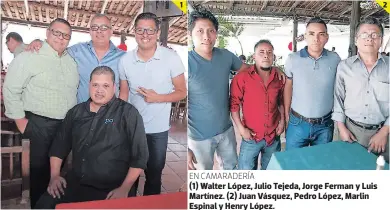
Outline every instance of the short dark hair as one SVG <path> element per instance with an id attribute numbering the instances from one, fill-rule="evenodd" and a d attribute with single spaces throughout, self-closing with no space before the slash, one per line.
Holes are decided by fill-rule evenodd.
<path id="1" fill-rule="evenodd" d="M 159 26 L 160 22 L 158 19 L 158 18 L 154 13 L 146 12 L 144 13 L 142 13 L 137 16 L 135 20 L 134 25 L 136 27 L 138 23 L 138 21 L 143 20 L 153 20 L 155 23 L 157 30 L 159 30 Z"/>
<path id="2" fill-rule="evenodd" d="M 378 26 L 380 30 L 382 37 L 384 33 L 384 30 L 382 25 L 378 20 L 378 19 L 372 17 L 368 17 L 366 18 L 365 18 L 358 23 L 356 30 L 355 36 L 356 36 L 360 29 L 361 25 L 366 24 L 372 24 Z"/>
<path id="3" fill-rule="evenodd" d="M 206 19 L 212 22 L 214 26 L 216 31 L 218 31 L 218 28 L 219 24 L 217 19 L 210 11 L 203 9 L 192 11 L 189 17 L 188 23 L 188 27 L 189 31 L 193 32 L 191 31 L 194 29 L 196 21 L 200 19 Z"/>
<path id="4" fill-rule="evenodd" d="M 325 21 L 318 17 L 313 17 L 315 18 L 311 18 L 308 22 L 306 26 L 306 29 L 310 24 L 315 23 L 319 23 L 324 25 L 326 30 L 327 30 L 327 26 L 325 22 Z"/>
<path id="5" fill-rule="evenodd" d="M 18 42 L 23 43 L 23 40 L 21 36 L 19 36 L 21 35 L 15 32 L 10 32 L 6 37 L 6 42 L 7 42 L 11 39 L 9 38 L 13 38 L 14 40 Z"/>
<path id="6" fill-rule="evenodd" d="M 256 50 L 256 49 L 259 45 L 264 43 L 269 44 L 272 48 L 274 51 L 274 47 L 270 41 L 265 39 L 263 39 L 259 41 L 255 44 L 254 49 L 255 52 Z"/>
<path id="7" fill-rule="evenodd" d="M 66 20 L 62 18 L 57 18 L 55 19 L 50 23 L 48 28 L 50 29 L 53 25 L 53 24 L 57 22 L 62 23 L 66 25 L 71 29 L 72 29 L 72 28 L 69 22 Z"/>
<path id="8" fill-rule="evenodd" d="M 99 66 L 97 67 L 91 72 L 90 77 L 90 81 L 92 81 L 92 77 L 93 75 L 97 75 L 108 74 L 112 76 L 112 80 L 114 84 L 115 82 L 115 74 L 114 72 L 110 67 L 106 66 Z"/>
<path id="9" fill-rule="evenodd" d="M 241 60 L 245 60 L 246 62 L 246 59 L 245 55 L 240 55 L 239 58 Z"/>

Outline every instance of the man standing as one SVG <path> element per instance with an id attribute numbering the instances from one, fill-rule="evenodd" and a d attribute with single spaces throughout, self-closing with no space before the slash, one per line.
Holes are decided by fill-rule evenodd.
<path id="1" fill-rule="evenodd" d="M 72 46 L 67 49 L 70 55 L 73 57 L 77 64 L 78 71 L 80 75 L 80 83 L 77 94 L 77 99 L 78 103 L 86 102 L 89 99 L 88 88 L 90 74 L 95 67 L 104 65 L 110 67 L 115 73 L 116 94 L 119 94 L 119 76 L 118 65 L 120 57 L 126 53 L 118 48 L 110 41 L 110 39 L 113 33 L 111 21 L 105 14 L 97 14 L 91 19 L 90 30 L 91 41 L 84 43 L 79 43 Z M 42 41 L 33 41 L 30 45 L 28 49 L 32 49 L 39 50 Z"/>
<path id="2" fill-rule="evenodd" d="M 79 77 L 76 64 L 66 50 L 71 36 L 71 25 L 65 20 L 57 17 L 49 26 L 46 33 L 47 39 L 43 44 L 41 49 L 38 53 L 22 52 L 11 62 L 4 84 L 4 99 L 6 110 L 5 116 L 15 120 L 16 125 L 20 131 L 26 138 L 30 139 L 30 193 L 31 207 L 34 208 L 35 204 L 39 198 L 45 191 L 50 179 L 50 167 L 48 154 L 50 146 L 56 134 L 57 130 L 65 116 L 67 111 L 76 104 L 76 96 Z"/>
<path id="3" fill-rule="evenodd" d="M 189 74 L 188 85 L 189 92 L 188 105 L 188 149 L 188 165 L 190 169 L 212 170 L 214 163 L 214 153 L 217 152 L 217 156 L 219 160 L 220 168 L 227 170 L 235 169 L 237 162 L 236 140 L 232 123 L 230 119 L 229 104 L 229 79 L 230 69 L 235 71 L 246 68 L 239 58 L 229 51 L 224 49 L 214 48 L 217 36 L 218 28 L 218 22 L 214 15 L 208 11 L 193 11 L 189 17 L 189 30 L 194 44 L 194 48 L 188 55 Z"/>
<path id="4" fill-rule="evenodd" d="M 358 24 L 355 36 L 355 43 L 358 50 L 358 54 L 340 62 L 337 72 L 336 79 L 334 101 L 334 109 L 333 118 L 337 124 L 341 140 L 351 142 L 355 141 L 377 154 L 383 154 L 387 163 L 389 160 L 389 127 L 390 123 L 389 118 L 389 57 L 380 55 L 379 50 L 383 40 L 383 27 L 375 18 L 367 18 Z"/>
<path id="5" fill-rule="evenodd" d="M 328 40 L 327 28 L 325 22 L 318 18 L 313 18 L 307 23 L 305 37 L 307 46 L 298 52 L 293 53 L 288 56 L 285 66 L 286 75 L 290 78 L 286 82 L 284 94 L 284 101 L 286 120 L 288 123 L 286 134 L 286 150 L 312 145 L 324 144 L 332 141 L 333 137 L 334 124 L 331 117 L 333 106 L 333 94 L 336 71 L 340 58 L 335 52 L 327 51 L 324 47 Z"/>
<path id="6" fill-rule="evenodd" d="M 14 54 L 14 58 L 15 57 L 22 52 L 23 52 L 25 45 L 22 38 L 18 33 L 14 32 L 10 32 L 6 37 L 6 44 L 9 51 Z"/>
<path id="7" fill-rule="evenodd" d="M 161 194 L 161 178 L 163 169 L 165 165 L 167 147 L 168 143 L 168 136 L 171 108 L 171 103 L 179 101 L 186 97 L 187 92 L 184 74 L 185 68 L 178 54 L 172 50 L 158 45 L 157 40 L 160 32 L 159 27 L 159 22 L 156 15 L 151 13 L 143 13 L 138 15 L 135 21 L 135 38 L 138 45 L 137 48 L 127 53 L 121 58 L 119 64 L 120 80 L 120 98 L 130 103 L 136 107 L 140 113 L 144 121 L 149 151 L 150 156 L 145 173 L 146 182 L 144 188 L 144 195 Z"/>
<path id="8" fill-rule="evenodd" d="M 276 69 L 272 67 L 274 54 L 273 51 L 273 45 L 267 40 L 261 40 L 255 44 L 253 58 L 255 62 L 248 70 L 238 73 L 233 80 L 231 85 L 230 108 L 233 120 L 243 139 L 241 143 L 238 164 L 238 169 L 245 170 L 257 170 L 258 158 L 261 151 L 261 169 L 265 171 L 273 153 L 281 150 L 279 136 L 283 133 L 284 127 L 283 87 L 284 85 L 277 77 Z M 240 106 L 242 106 L 243 112 L 243 119 L 241 122 L 240 111 Z"/>
<path id="9" fill-rule="evenodd" d="M 89 88 L 90 100 L 77 105 L 68 112 L 59 132 L 52 145 L 50 151 L 51 177 L 47 192 L 41 197 L 36 206 L 37 208 L 52 209 L 59 203 L 122 198 L 131 196 L 130 190 L 138 176 L 146 166 L 148 158 L 148 151 L 142 118 L 136 109 L 128 103 L 115 97 L 115 74 L 109 67 L 101 66 L 94 69 L 91 74 Z M 60 168 L 63 161 L 68 155 L 72 150 L 72 170 L 67 174 L 66 179 L 60 176 Z"/>

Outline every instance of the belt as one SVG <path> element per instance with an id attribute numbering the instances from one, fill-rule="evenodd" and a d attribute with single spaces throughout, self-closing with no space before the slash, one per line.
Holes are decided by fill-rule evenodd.
<path id="1" fill-rule="evenodd" d="M 370 130 L 374 130 L 379 129 L 384 125 L 384 121 L 377 125 L 373 125 L 361 123 L 351 120 L 353 119 L 348 118 L 349 121 L 354 125 L 364 129 Z"/>
<path id="2" fill-rule="evenodd" d="M 25 111 L 26 117 L 28 118 L 32 116 L 33 116 L 47 120 L 58 121 L 63 121 L 60 119 L 56 119 L 43 116 L 35 114 L 29 111 Z"/>
<path id="3" fill-rule="evenodd" d="M 292 109 L 291 108 L 291 113 L 296 117 L 301 119 L 309 123 L 314 124 L 323 124 L 323 122 L 331 117 L 332 112 L 331 112 L 324 116 L 319 118 L 307 118 L 301 115 Z"/>

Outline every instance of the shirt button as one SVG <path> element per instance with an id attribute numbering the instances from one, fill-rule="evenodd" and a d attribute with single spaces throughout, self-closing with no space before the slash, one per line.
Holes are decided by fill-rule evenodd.
<path id="1" fill-rule="evenodd" d="M 86 144 L 86 146 L 89 146 L 89 144 Z"/>
<path id="2" fill-rule="evenodd" d="M 369 93 L 369 91 L 366 92 Z"/>
<path id="3" fill-rule="evenodd" d="M 368 105 L 369 104 L 365 104 L 366 108 Z"/>
<path id="4" fill-rule="evenodd" d="M 366 117 L 363 118 L 366 119 Z"/>
<path id="5" fill-rule="evenodd" d="M 265 127 L 267 127 L 267 124 L 264 124 Z"/>
<path id="6" fill-rule="evenodd" d="M 85 159 L 82 159 L 83 162 L 85 162 Z"/>
<path id="7" fill-rule="evenodd" d="M 90 130 L 93 131 L 93 129 Z"/>

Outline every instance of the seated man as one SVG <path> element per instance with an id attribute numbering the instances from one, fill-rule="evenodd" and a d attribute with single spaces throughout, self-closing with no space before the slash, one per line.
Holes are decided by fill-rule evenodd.
<path id="1" fill-rule="evenodd" d="M 148 159 L 148 150 L 145 131 L 142 118 L 136 108 L 124 101 L 115 97 L 115 78 L 113 70 L 106 66 L 98 66 L 91 72 L 89 88 L 90 99 L 73 107 L 67 114 L 50 150 L 51 179 L 46 193 L 42 195 L 35 208 L 54 208 L 56 204 L 60 203 L 110 199 L 127 197 L 131 195 L 130 190 L 137 178 L 146 167 Z M 72 170 L 66 175 L 66 179 L 60 176 L 61 164 L 72 149 Z"/>

